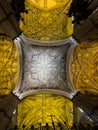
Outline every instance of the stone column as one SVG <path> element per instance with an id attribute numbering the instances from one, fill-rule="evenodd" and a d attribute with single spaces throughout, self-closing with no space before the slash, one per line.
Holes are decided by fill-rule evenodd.
<path id="1" fill-rule="evenodd" d="M 90 95 L 91 94 L 87 95 L 83 94 L 78 92 L 73 98 L 72 100 L 74 104 L 83 110 L 87 115 L 89 117 L 93 120 L 94 123 L 98 124 L 98 96 Z"/>

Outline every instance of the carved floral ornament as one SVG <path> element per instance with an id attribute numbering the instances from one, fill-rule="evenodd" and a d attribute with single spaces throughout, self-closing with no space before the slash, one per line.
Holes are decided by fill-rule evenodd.
<path id="1" fill-rule="evenodd" d="M 69 37 L 73 32 L 72 19 L 73 18 L 69 18 L 67 14 L 71 3 L 71 0 L 64 1 L 62 2 L 64 3 L 53 0 L 45 0 L 38 1 L 26 0 L 25 3 L 25 12 L 21 13 L 20 23 L 20 27 L 24 34 L 26 36 L 32 39 L 32 40 L 39 41 L 39 42 L 42 41 L 42 42 L 47 41 L 57 41 L 62 40 Z M 44 1 L 45 3 L 47 5 L 44 5 Z M 54 4 L 50 3 L 53 2 Z M 49 7 L 49 8 L 47 7 L 48 5 Z M 53 6 L 53 8 L 50 7 Z M 59 4 L 57 4 L 58 2 Z M 60 6 L 58 5 L 60 4 Z M 43 7 L 40 7 L 41 6 Z"/>
<path id="2" fill-rule="evenodd" d="M 25 8 L 27 12 L 24 12 L 24 13 L 20 15 L 23 16 L 21 19 L 24 24 L 25 31 L 23 28 L 23 34 L 18 35 L 22 32 L 19 28 L 18 24 L 11 9 L 6 0 L 5 2 L 0 4 L 4 7 L 4 11 L 2 7 L 2 12 L 5 16 L 0 18 L 2 19 L 7 16 L 9 16 L 9 20 L 7 21 L 6 20 L 2 23 L 2 27 L 5 33 L 11 37 L 13 39 L 17 46 L 19 51 L 20 67 L 19 75 L 19 79 L 15 89 L 13 92 L 16 96 L 23 98 L 27 93 L 27 95 L 33 91 L 37 91 L 39 88 L 40 92 L 48 92 L 48 88 L 52 92 L 61 94 L 65 95 L 71 99 L 74 92 L 73 88 L 67 80 L 68 75 L 67 74 L 67 67 L 66 63 L 68 58 L 67 57 L 67 52 L 69 57 L 71 52 L 71 48 L 72 50 L 76 44 L 74 46 L 74 39 L 70 36 L 72 33 L 73 27 L 68 24 L 71 23 L 71 19 L 69 20 L 65 13 L 69 7 L 71 0 L 69 3 L 69 0 L 65 2 L 65 1 L 60 2 L 60 1 L 51 0 L 53 7 L 52 9 L 50 6 L 49 1 L 45 0 L 46 1 L 41 1 L 42 5 L 41 6 L 43 7 L 39 8 L 41 3 L 38 1 L 33 1 L 26 0 L 25 3 Z M 7 9 L 5 13 L 5 3 L 8 8 L 9 12 L 8 13 Z M 5 27 L 4 24 L 7 26 L 9 24 L 5 22 L 8 22 L 9 22 L 10 26 L 8 26 L 9 28 Z M 11 23 L 10 21 L 10 17 L 13 18 Z M 65 25 L 63 21 L 63 20 L 66 21 L 66 27 Z M 26 38 L 26 36 L 30 37 L 31 39 Z M 19 29 L 17 29 L 12 25 L 14 25 Z M 72 28 L 68 29 L 69 25 Z M 43 44 L 40 43 L 42 40 Z M 28 34 L 25 36 L 22 35 L 25 34 L 23 35 Z M 13 15 L 9 15 L 12 13 Z M 49 10 L 45 9 L 48 8 Z M 49 9 L 48 7 L 49 4 Z M 58 17 L 61 16 L 60 18 Z M 30 34 L 29 36 L 28 33 Z M 63 80 L 66 79 L 65 81 Z M 71 87 L 66 87 L 69 86 Z"/>
<path id="3" fill-rule="evenodd" d="M 25 22 L 27 22 L 26 24 L 27 26 L 32 22 L 30 15 L 34 21 L 35 32 L 30 34 L 29 36 L 33 36 L 34 40 L 32 41 L 32 37 L 30 37 L 31 39 L 29 39 L 22 35 L 19 36 L 15 41 L 18 47 L 20 56 L 20 73 L 19 80 L 18 84 L 16 88 L 19 89 L 20 93 L 25 91 L 28 90 L 25 86 L 28 85 L 29 91 L 33 87 L 34 91 L 36 88 L 43 89 L 43 93 L 44 92 L 44 88 L 42 87 L 46 86 L 48 92 L 48 89 L 52 89 L 54 87 L 57 91 L 60 85 L 61 85 L 60 91 L 69 92 L 69 94 L 72 90 L 72 94 L 73 93 L 77 91 L 73 89 L 73 85 L 77 88 L 78 84 L 77 86 L 76 80 L 74 83 L 72 77 L 73 73 L 70 73 L 71 70 L 74 71 L 74 69 L 72 69 L 75 64 L 73 62 L 73 66 L 70 61 L 71 48 L 73 50 L 76 45 L 75 43 L 76 43 L 70 35 L 72 34 L 72 29 L 70 34 L 68 31 L 66 27 L 66 33 L 62 30 L 65 25 L 62 22 L 64 19 L 63 18 L 67 17 L 64 13 L 69 8 L 69 4 L 67 7 L 68 0 L 64 3 L 63 4 L 64 1 L 61 2 L 62 4 L 62 8 L 60 5 L 60 8 L 56 8 L 53 10 L 54 12 L 53 16 L 58 16 L 62 11 L 62 14 L 59 20 L 57 20 L 58 18 L 59 17 L 55 17 L 56 19 L 59 23 L 60 24 L 55 24 L 58 22 L 54 21 L 53 17 L 50 17 L 50 11 L 52 10 L 48 10 L 43 13 L 43 12 L 38 6 L 40 6 L 39 2 L 37 0 L 35 3 L 37 7 L 35 5 L 33 7 L 35 12 L 32 12 L 32 9 L 29 2 L 32 0 L 26 0 L 25 3 L 26 9 L 31 12 L 31 15 L 27 14 L 26 13 L 22 14 Z M 92 74 L 89 76 L 83 76 L 83 80 L 84 78 L 86 80 L 82 82 L 89 82 L 89 78 Z M 95 84 L 95 89 L 93 90 L 97 92 L 97 90 L 95 90 L 97 85 L 96 81 L 97 81 L 97 77 L 96 80 L 91 80 L 93 81 L 91 82 Z M 38 29 L 40 24 L 43 29 L 36 33 L 36 29 Z M 75 70 L 75 74 L 73 77 L 75 77 L 75 76 L 81 68 L 81 66 L 78 71 L 76 68 L 80 65 L 76 66 Z M 60 1 L 52 0 L 52 2 L 56 2 L 59 6 Z M 91 87 L 89 87 L 91 93 L 93 92 Z M 51 18 L 53 19 L 48 19 L 48 21 L 44 20 L 47 19 L 47 18 Z M 53 32 L 50 37 L 50 30 L 52 32 Z M 97 74 L 97 71 L 94 75 L 95 78 Z M 54 28 L 49 26 L 53 24 Z M 31 23 L 29 29 L 32 28 Z M 62 23 L 62 27 L 57 25 L 61 25 L 61 22 Z M 87 52 L 89 49 L 89 47 L 87 47 Z M 27 80 L 28 78 L 30 81 L 29 83 Z M 36 17 L 38 16 L 36 15 L 41 16 L 42 17 Z M 67 20 L 67 26 L 69 22 Z M 83 54 L 85 54 L 85 51 L 83 51 Z M 88 66 L 86 61 L 85 67 L 86 65 Z M 91 70 L 93 74 L 93 69 L 91 69 Z M 34 1 L 33 2 L 30 4 L 34 4 Z M 47 0 L 43 2 L 48 2 Z M 53 31 L 55 30 L 53 29 L 57 30 L 59 31 Z M 52 39 L 51 40 L 47 39 L 48 38 Z M 75 52 L 74 50 L 73 54 L 73 56 Z M 83 72 L 84 74 L 84 69 L 81 73 Z M 51 76 L 51 72 L 52 74 L 54 76 Z M 32 13 L 35 14 L 35 15 L 32 15 Z M 44 13 L 45 15 L 45 19 L 44 18 Z M 43 23 L 46 22 L 46 25 Z M 49 36 L 49 37 L 46 38 L 46 36 Z M 21 89 L 18 88 L 21 86 Z M 52 93 L 55 90 L 53 89 Z M 58 9 L 60 9 L 60 13 Z M 20 31 L 19 29 L 19 33 L 20 35 Z M 62 34 L 64 34 L 64 38 L 63 36 Z M 27 31 L 30 32 L 30 30 Z M 94 59 L 93 62 L 95 62 Z M 90 68 L 92 68 L 93 64 L 92 66 Z M 72 82 L 69 81 L 72 80 Z M 28 2 L 28 7 L 27 5 Z M 40 20 L 38 19 L 41 18 Z M 37 19 L 37 24 L 36 22 Z M 40 22 L 41 24 L 38 23 Z M 59 27 L 58 29 L 56 28 Z M 46 34 L 48 33 L 49 35 Z M 16 38 L 16 33 L 15 36 Z M 96 53 L 97 55 L 97 50 Z M 81 63 L 82 65 L 82 60 Z M 65 81 L 63 80 L 66 79 Z M 69 86 L 71 87 L 66 87 Z"/>
<path id="4" fill-rule="evenodd" d="M 24 36 L 22 35 L 20 39 L 18 37 L 15 41 L 18 47 L 20 55 L 21 62 L 20 67 L 20 74 L 19 81 L 14 91 L 12 92 L 16 95 L 21 99 L 23 97 L 33 93 L 54 93 L 66 96 L 71 99 L 72 97 L 76 92 L 75 88 L 72 87 L 70 83 L 67 70 L 68 66 L 69 59 L 67 58 L 69 57 L 71 52 L 76 45 L 76 44 L 72 37 L 69 38 L 63 41 L 54 43 L 46 43 L 48 44 L 36 42 L 31 41 Z"/>
<path id="5" fill-rule="evenodd" d="M 41 92 L 48 92 L 57 93 L 62 95 L 66 95 L 69 98 L 71 98 L 69 93 L 72 93 L 73 96 L 76 91 L 74 88 L 76 88 L 78 92 L 79 91 L 85 93 L 89 93 L 96 94 L 98 93 L 97 86 L 98 85 L 97 81 L 97 73 L 98 75 L 97 66 L 97 53 L 98 47 L 97 43 L 91 43 L 87 44 L 83 43 L 76 45 L 75 41 L 71 37 L 67 39 L 64 41 L 48 44 L 50 43 L 35 42 L 28 39 L 24 36 L 22 34 L 21 38 L 19 38 L 15 41 L 19 51 L 19 56 L 15 46 L 9 39 L 7 39 L 2 42 L 2 38 L 0 46 L 1 50 L 3 48 L 2 52 L 0 52 L 1 55 L 5 57 L 5 58 L 0 60 L 1 65 L 0 68 L 1 72 L 0 77 L 0 81 L 2 85 L 0 89 L 1 95 L 6 95 L 12 91 L 15 87 L 17 82 L 17 78 L 19 77 L 18 83 L 16 89 L 13 91 L 18 93 L 16 94 L 18 95 L 22 93 L 22 97 L 23 97 L 27 94 L 28 95 L 32 93 L 32 92 L 36 93 Z M 18 71 L 19 69 L 19 63 L 20 65 L 20 72 Z M 20 64 L 19 62 L 19 58 L 20 56 Z M 9 60 L 10 57 L 10 62 Z"/>
<path id="6" fill-rule="evenodd" d="M 88 44 L 87 46 L 85 45 L 82 46 L 77 44 L 73 37 L 71 36 L 73 32 L 73 28 L 71 24 L 72 19 L 68 18 L 68 16 L 64 13 L 67 13 L 69 6 L 68 4 L 69 0 L 64 3 L 65 1 L 60 2 L 59 0 L 51 0 L 53 6 L 49 6 L 48 0 L 41 1 L 42 3 L 41 5 L 39 1 L 26 0 L 25 2 L 26 10 L 20 14 L 21 16 L 20 24 L 21 30 L 20 30 L 18 22 L 17 22 L 8 2 L 9 1 L 3 0 L 5 1 L 0 1 L 2 15 L 0 15 L 1 22 L 0 26 L 6 34 L 12 39 L 14 39 L 14 44 L 11 45 L 11 51 L 7 45 L 3 48 L 1 43 L 0 48 L 2 51 L 1 55 L 3 54 L 4 59 L 0 61 L 3 65 L 0 64 L 0 70 L 1 72 L 0 77 L 2 87 L 6 92 L 5 94 L 11 93 L 3 99 L 0 104 L 0 108 L 2 115 L 0 119 L 0 123 L 2 124 L 2 128 L 7 127 L 8 121 L 12 116 L 13 112 L 20 101 L 25 97 L 31 95 L 39 94 L 43 93 L 43 95 L 50 93 L 54 95 L 56 94 L 61 95 L 69 99 L 73 102 L 75 102 L 77 106 L 80 106 L 84 108 L 83 110 L 89 115 L 92 114 L 92 118 L 96 121 L 97 119 L 96 113 L 92 113 L 93 110 L 92 105 L 89 104 L 89 101 L 85 102 L 85 97 L 89 97 L 87 94 L 77 93 L 79 91 L 85 93 L 89 92 L 90 93 L 98 93 L 98 84 L 97 79 L 98 75 L 97 66 L 97 59 L 98 48 L 98 44 L 94 45 Z M 13 52 L 16 51 L 16 48 L 15 43 L 18 49 L 19 55 Z M 14 80 L 17 74 L 18 82 Z M 10 85 L 9 77 L 12 83 Z M 9 58 L 12 58 L 10 63 Z M 11 85 L 14 86 L 10 89 Z M 30 1 L 32 2 L 30 6 Z M 23 35 L 21 32 L 22 29 Z M 9 92 L 6 90 L 9 89 Z M 3 121 L 6 120 L 6 123 Z M 54 7 L 57 6 L 57 8 Z"/>
<path id="7" fill-rule="evenodd" d="M 97 95 L 98 95 L 98 44 L 97 42 L 93 42 L 91 43 L 84 43 L 78 44 L 78 45 L 74 50 L 72 55 L 70 59 L 70 65 L 69 69 L 71 81 L 73 85 L 74 85 L 77 90 L 83 93 L 91 93 Z"/>

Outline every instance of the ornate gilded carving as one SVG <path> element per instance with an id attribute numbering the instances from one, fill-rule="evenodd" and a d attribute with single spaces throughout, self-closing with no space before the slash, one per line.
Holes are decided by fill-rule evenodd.
<path id="1" fill-rule="evenodd" d="M 45 94 L 38 94 L 30 96 L 22 100 L 18 107 L 18 128 L 21 129 L 23 124 L 24 126 L 25 124 L 25 130 L 30 128 L 33 124 L 35 126 L 33 127 L 37 129 L 41 127 L 40 126 L 39 124 L 41 124 L 41 126 L 46 126 L 46 124 L 47 122 L 49 126 L 53 128 L 53 126 L 52 121 L 53 119 L 54 124 L 56 129 L 57 127 L 58 129 L 58 123 L 60 123 L 61 124 L 63 128 L 71 127 L 73 122 L 73 115 L 72 117 L 73 110 L 73 106 L 71 101 L 62 96 L 60 96 L 52 94 L 47 94 L 43 93 Z M 52 116 L 52 120 L 51 119 L 51 115 Z"/>
<path id="2" fill-rule="evenodd" d="M 65 0 L 67 1 L 63 0 L 26 0 L 28 3 L 32 5 L 37 7 L 38 8 L 45 10 L 52 10 L 50 9 L 61 7 L 61 6 L 71 4 L 69 3 L 73 0 Z"/>
<path id="3" fill-rule="evenodd" d="M 13 42 L 8 38 L 4 36 L 1 36 L 0 39 L 0 96 L 3 96 L 9 94 L 13 89 L 14 88 L 15 88 L 17 82 L 19 69 L 19 60 L 17 48 Z"/>
<path id="4" fill-rule="evenodd" d="M 21 14 L 20 26 L 24 34 L 30 38 L 34 39 L 32 40 L 43 41 L 53 41 L 60 40 L 64 39 L 68 37 L 72 34 L 73 30 L 72 23 L 72 19 L 70 18 L 68 18 L 67 13 L 70 6 L 71 0 L 64 1 L 63 3 L 55 0 L 50 0 L 55 3 L 55 7 L 51 8 L 52 5 L 49 0 L 45 0 L 45 1 L 41 2 L 41 0 L 37 2 L 38 1 L 26 0 L 25 1 L 25 6 L 26 12 Z M 45 6 L 49 6 L 49 8 L 47 7 Z M 46 5 L 45 4 L 46 1 Z M 40 7 L 41 5 L 42 7 Z M 45 7 L 43 7 L 44 5 Z"/>
<path id="5" fill-rule="evenodd" d="M 71 55 L 70 64 L 70 76 L 72 83 L 77 89 L 78 90 L 84 93 L 87 93 L 98 94 L 98 43 L 90 43 L 88 44 L 84 43 L 80 43 L 82 44 L 78 44 L 74 51 L 72 57 Z"/>

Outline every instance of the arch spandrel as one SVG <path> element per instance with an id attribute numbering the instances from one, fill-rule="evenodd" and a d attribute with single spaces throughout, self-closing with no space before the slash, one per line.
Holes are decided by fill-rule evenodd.
<path id="1" fill-rule="evenodd" d="M 87 43 L 89 44 L 84 43 L 78 44 L 76 48 L 75 48 L 72 57 L 71 55 L 70 64 L 70 76 L 72 83 L 76 88 L 79 91 L 83 93 L 87 93 L 98 94 L 98 43 L 94 43 L 94 42 L 92 43 Z"/>

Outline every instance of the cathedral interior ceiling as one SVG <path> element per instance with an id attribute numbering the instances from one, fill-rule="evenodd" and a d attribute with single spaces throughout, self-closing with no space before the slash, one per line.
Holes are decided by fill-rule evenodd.
<path id="1" fill-rule="evenodd" d="M 47 89 L 56 89 L 61 91 L 65 91 L 71 94 L 71 92 L 76 91 L 76 90 L 82 93 L 98 95 L 98 42 L 84 43 L 74 44 L 76 45 L 72 47 L 73 49 L 70 56 L 69 51 L 72 45 L 71 46 L 70 40 L 63 44 L 62 43 L 65 39 L 69 38 L 73 33 L 72 18 L 70 18 L 66 15 L 70 7 L 71 0 L 39 0 L 41 1 L 35 0 L 25 0 L 25 6 L 26 12 L 23 12 L 20 14 L 21 16 L 19 23 L 21 29 L 24 35 L 33 43 L 38 43 L 38 45 L 32 44 L 23 43 L 23 41 L 21 45 L 22 50 L 22 61 L 20 61 L 20 53 L 19 49 L 13 41 L 9 38 L 5 36 L 0 36 L 0 58 L 0 75 L 0 98 L 7 95 L 14 90 L 17 92 L 17 87 L 20 93 L 25 92 L 33 88 L 33 90 L 46 88 Z M 52 124 L 51 119 L 53 118 L 57 126 L 57 122 L 60 121 L 65 129 L 66 127 L 65 121 L 68 125 L 69 128 L 72 124 L 73 120 L 72 114 L 73 108 L 72 102 L 68 100 L 69 96 L 67 98 L 59 95 L 46 93 L 40 94 L 36 94 L 28 93 L 32 95 L 27 97 L 26 97 L 22 100 L 18 107 L 18 124 L 20 129 L 24 123 L 28 129 L 33 123 L 37 128 L 40 122 L 43 125 L 45 125 L 47 121 L 51 127 Z M 20 70 L 22 70 L 21 86 L 16 87 L 20 78 Z M 31 114 L 34 115 L 30 118 Z M 52 45 L 53 42 L 56 45 Z M 43 42 L 44 46 L 41 45 Z M 38 121 L 36 124 L 36 120 Z M 24 39 L 21 40 L 24 41 Z"/>
<path id="2" fill-rule="evenodd" d="M 52 127 L 51 117 L 53 120 L 54 123 L 55 121 L 55 128 L 57 127 L 58 129 L 58 122 L 60 122 L 63 126 L 64 128 L 71 127 L 73 122 L 73 115 L 72 117 L 73 109 L 73 105 L 71 101 L 62 96 L 51 94 L 35 94 L 37 95 L 28 96 L 27 98 L 23 99 L 21 103 L 19 104 L 18 109 L 18 127 L 21 129 L 23 125 L 23 124 L 27 127 L 24 129 L 28 129 L 33 124 L 35 128 L 39 128 L 40 122 L 42 126 L 45 126 L 48 121 L 48 125 Z M 32 116 L 30 119 L 31 114 Z M 66 123 L 66 124 L 64 123 L 65 121 Z M 67 127 L 66 125 L 67 123 Z"/>
<path id="3" fill-rule="evenodd" d="M 71 35 L 73 31 L 73 27 L 71 22 L 72 20 L 72 18 L 70 18 L 66 15 L 68 12 L 70 5 L 71 1 L 69 0 L 65 0 L 67 1 L 62 0 L 62 3 L 61 1 L 51 0 L 51 2 L 55 3 L 50 5 L 54 6 L 55 7 L 51 9 L 51 6 L 49 5 L 50 6 L 46 8 L 46 7 L 50 2 L 46 4 L 44 8 L 43 5 L 44 0 L 41 1 L 41 3 L 36 1 L 32 2 L 31 1 L 33 0 L 26 0 L 25 3 L 25 8 L 26 12 L 22 13 L 21 14 L 20 25 L 21 29 L 26 36 L 36 41 L 55 41 L 61 40 L 67 38 Z M 42 7 L 40 9 L 40 7 L 42 3 Z M 47 0 L 45 2 L 45 3 L 48 2 Z M 58 6 L 61 5 L 63 6 Z"/>
<path id="4" fill-rule="evenodd" d="M 70 62 L 70 76 L 72 83 L 80 92 L 87 93 L 97 94 L 98 96 L 98 43 L 94 42 L 92 43 L 87 43 L 89 44 L 84 43 L 78 44 L 76 48 L 74 49 L 73 54 L 71 57 Z"/>

